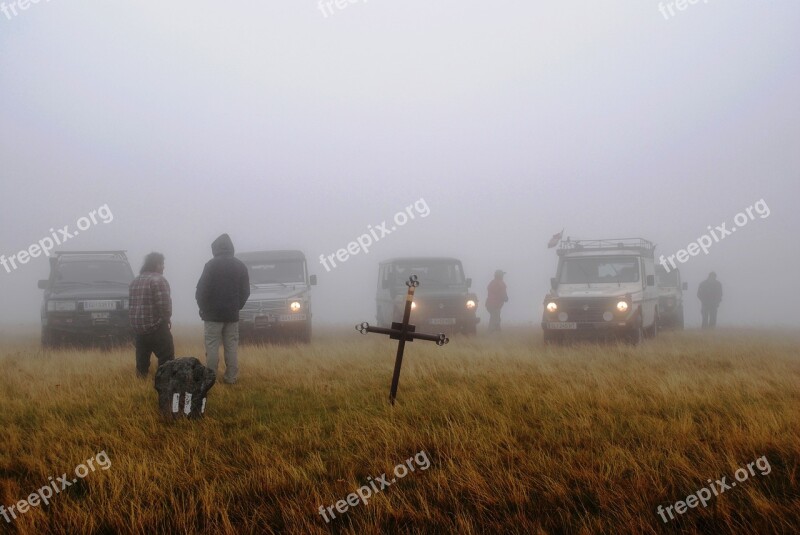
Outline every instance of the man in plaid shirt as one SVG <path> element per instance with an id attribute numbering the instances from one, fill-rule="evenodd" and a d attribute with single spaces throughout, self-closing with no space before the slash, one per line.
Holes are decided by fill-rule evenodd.
<path id="1" fill-rule="evenodd" d="M 174 358 L 174 346 L 171 331 L 171 322 L 172 306 L 169 284 L 163 276 L 164 266 L 164 255 L 155 252 L 147 255 L 138 277 L 134 279 L 129 288 L 129 317 L 135 336 L 137 377 L 146 378 L 149 371 L 151 354 L 155 353 L 159 366 Z"/>

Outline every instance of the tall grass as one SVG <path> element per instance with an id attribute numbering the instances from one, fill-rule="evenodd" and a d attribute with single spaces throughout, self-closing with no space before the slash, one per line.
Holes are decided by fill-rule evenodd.
<path id="1" fill-rule="evenodd" d="M 581 533 L 800 533 L 800 337 L 791 333 L 736 331 L 667 333 L 641 347 L 587 344 L 553 348 L 543 346 L 536 330 L 518 328 L 494 337 L 456 338 L 443 348 L 422 341 L 408 344 L 396 407 L 387 404 L 395 346 L 383 337 L 336 330 L 316 333 L 313 344 L 247 346 L 240 349 L 240 382 L 234 386 L 219 384 L 211 390 L 205 420 L 168 425 L 159 420 L 152 380 L 136 381 L 132 348 L 42 351 L 33 333 L 3 333 L 0 366 L 0 503 L 8 507 L 104 449 L 112 468 L 94 472 L 51 499 L 51 505 L 33 508 L 9 524 L 0 517 L 0 531 L 27 533 Z M 665 524 L 655 512 L 722 477 L 762 456 L 768 458 L 772 473 L 755 477 Z M 327 524 L 317 508 L 331 505 L 423 449 L 433 463 L 427 471 L 418 470 Z M 201 336 L 195 331 L 176 332 L 177 354 L 202 357 Z"/>

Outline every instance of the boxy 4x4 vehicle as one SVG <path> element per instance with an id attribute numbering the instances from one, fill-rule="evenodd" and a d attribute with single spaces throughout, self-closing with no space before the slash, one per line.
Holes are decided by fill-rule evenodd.
<path id="1" fill-rule="evenodd" d="M 645 337 L 656 337 L 659 325 L 658 290 L 655 284 L 654 244 L 640 238 L 628 239 L 562 241 L 557 250 L 559 259 L 556 277 L 551 279 L 551 292 L 545 297 L 542 324 L 545 342 L 559 342 L 569 338 L 597 338 L 622 337 L 636 345 Z"/>
<path id="2" fill-rule="evenodd" d="M 462 264 L 458 259 L 441 257 L 410 257 L 391 259 L 380 263 L 376 298 L 378 326 L 390 327 L 392 322 L 402 322 L 407 289 L 406 283 L 412 274 L 418 276 L 419 282 L 412 305 L 411 321 L 419 331 L 423 331 L 474 334 L 479 320 L 476 316 L 478 303 L 477 296 L 469 291 L 472 281 L 464 275 Z"/>
<path id="3" fill-rule="evenodd" d="M 688 290 L 688 284 L 681 281 L 681 276 L 679 270 L 675 269 L 668 271 L 661 265 L 656 265 L 656 278 L 659 291 L 659 314 L 660 326 L 665 327 L 670 327 L 681 330 L 684 329 L 683 291 Z"/>
<path id="4" fill-rule="evenodd" d="M 41 311 L 42 331 L 41 342 L 44 347 L 53 347 L 68 342 L 92 342 L 101 341 L 108 344 L 127 342 L 133 338 L 129 320 L 129 286 L 134 276 L 124 251 L 75 251 L 71 252 L 55 252 L 50 258 L 50 275 L 48 279 L 39 281 L 39 288 L 45 290 Z"/>
<path id="5" fill-rule="evenodd" d="M 316 275 L 308 275 L 306 259 L 302 251 L 292 250 L 267 251 L 240 253 L 235 256 L 247 266 L 251 285 L 251 294 L 245 306 L 240 313 L 240 333 L 244 341 L 259 341 L 269 338 L 291 338 L 307 343 L 311 341 L 312 325 L 312 317 L 310 287 L 317 284 Z"/>

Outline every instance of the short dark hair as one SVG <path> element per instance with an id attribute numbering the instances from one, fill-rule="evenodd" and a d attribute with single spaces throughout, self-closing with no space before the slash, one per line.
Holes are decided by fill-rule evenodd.
<path id="1" fill-rule="evenodd" d="M 164 255 L 160 253 L 156 252 L 150 252 L 145 258 L 144 262 L 140 271 L 140 273 L 151 272 L 155 272 L 157 267 L 164 262 Z"/>

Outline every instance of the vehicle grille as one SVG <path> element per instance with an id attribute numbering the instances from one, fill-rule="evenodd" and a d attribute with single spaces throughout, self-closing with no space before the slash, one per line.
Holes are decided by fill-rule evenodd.
<path id="1" fill-rule="evenodd" d="M 603 314 L 608 311 L 613 311 L 615 303 L 618 299 L 612 299 L 603 298 L 599 299 L 583 299 L 572 301 L 562 300 L 560 303 L 559 312 L 566 312 L 568 315 L 568 321 L 573 322 L 600 322 L 604 321 Z"/>
<path id="2" fill-rule="evenodd" d="M 466 309 L 464 305 L 466 299 L 463 297 L 458 297 L 454 298 L 426 298 L 416 299 L 419 308 L 415 309 L 413 314 L 421 315 L 427 317 L 456 317 L 461 315 Z"/>
<path id="3" fill-rule="evenodd" d="M 248 301 L 242 309 L 242 313 L 249 314 L 266 313 L 264 314 L 277 313 L 281 313 L 287 311 L 287 304 L 286 300 L 263 300 L 259 301 Z"/>

